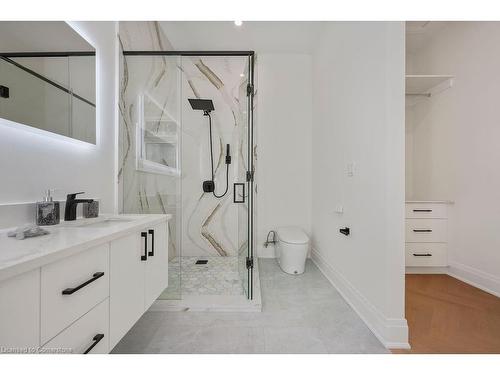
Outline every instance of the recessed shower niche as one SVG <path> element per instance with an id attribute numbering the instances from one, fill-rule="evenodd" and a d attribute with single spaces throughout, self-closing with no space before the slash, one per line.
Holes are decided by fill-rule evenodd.
<path id="1" fill-rule="evenodd" d="M 170 235 L 169 252 L 169 285 L 160 298 L 166 300 L 192 300 L 214 297 L 252 300 L 255 296 L 255 265 L 253 261 L 253 204 L 254 184 L 252 171 L 254 170 L 253 150 L 254 52 L 138 52 L 124 51 L 121 63 L 120 134 L 120 168 L 119 173 L 122 213 L 169 213 L 175 215 L 169 226 Z M 207 99 L 213 107 L 209 112 L 192 107 L 187 99 Z M 214 185 L 214 191 L 204 189 L 208 181 Z"/>

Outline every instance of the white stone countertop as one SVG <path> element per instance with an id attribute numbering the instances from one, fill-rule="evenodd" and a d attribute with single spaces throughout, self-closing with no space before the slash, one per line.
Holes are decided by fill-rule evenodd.
<path id="1" fill-rule="evenodd" d="M 41 227 L 51 232 L 47 235 L 19 240 L 6 235 L 13 228 L 0 229 L 0 281 L 23 273 L 64 258 L 86 249 L 94 247 L 135 232 L 147 226 L 152 226 L 171 219 L 171 215 L 154 214 L 150 215 L 130 215 L 101 215 L 97 218 L 89 219 L 79 219 L 69 222 L 62 222 L 58 225 Z"/>

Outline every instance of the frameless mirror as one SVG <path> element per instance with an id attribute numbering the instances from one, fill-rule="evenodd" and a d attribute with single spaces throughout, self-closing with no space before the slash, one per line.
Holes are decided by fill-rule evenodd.
<path id="1" fill-rule="evenodd" d="M 71 27 L 66 22 L 58 21 L 36 22 L 10 22 L 0 22 L 0 118 L 90 143 L 96 144 L 96 110 L 95 49 Z"/>

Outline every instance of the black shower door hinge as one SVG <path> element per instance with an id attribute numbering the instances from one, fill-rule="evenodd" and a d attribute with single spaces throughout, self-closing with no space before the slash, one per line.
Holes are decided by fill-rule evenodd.
<path id="1" fill-rule="evenodd" d="M 252 181 L 253 183 L 254 179 L 254 171 L 247 171 L 246 174 L 246 181 L 248 182 Z"/>
<path id="2" fill-rule="evenodd" d="M 254 86 L 252 84 L 248 84 L 247 87 L 247 96 L 253 96 L 254 94 Z"/>
<path id="3" fill-rule="evenodd" d="M 247 257 L 246 260 L 246 268 L 249 269 L 253 269 L 254 266 L 253 257 L 251 258 Z"/>

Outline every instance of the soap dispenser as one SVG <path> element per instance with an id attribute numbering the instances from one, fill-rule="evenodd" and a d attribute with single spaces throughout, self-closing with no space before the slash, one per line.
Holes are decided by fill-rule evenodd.
<path id="1" fill-rule="evenodd" d="M 54 190 L 49 188 L 46 195 L 41 202 L 36 202 L 36 224 L 40 226 L 50 225 L 54 225 L 59 224 L 60 220 L 60 202 L 56 201 L 53 201 L 51 194 Z"/>

